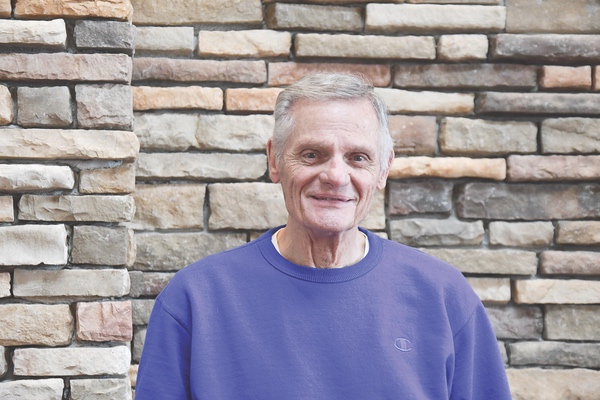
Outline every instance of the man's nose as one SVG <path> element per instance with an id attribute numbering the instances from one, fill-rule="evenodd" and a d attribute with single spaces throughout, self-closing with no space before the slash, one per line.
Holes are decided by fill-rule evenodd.
<path id="1" fill-rule="evenodd" d="M 342 157 L 333 157 L 327 162 L 323 164 L 323 170 L 320 174 L 319 177 L 322 183 L 329 185 L 333 187 L 342 187 L 350 182 L 350 167 L 345 161 Z"/>

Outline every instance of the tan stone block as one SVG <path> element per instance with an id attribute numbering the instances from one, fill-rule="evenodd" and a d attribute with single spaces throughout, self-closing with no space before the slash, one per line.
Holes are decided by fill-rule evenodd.
<path id="1" fill-rule="evenodd" d="M 1 272 L 0 275 L 0 298 L 7 297 L 11 296 L 11 278 L 10 273 L 6 272 Z M 0 373 L 0 377 L 2 375 L 1 371 Z M 0 354 L 2 353 L 0 350 Z"/>
<path id="2" fill-rule="evenodd" d="M 534 275 L 537 271 L 538 260 L 535 252 L 518 250 L 495 250 L 473 249 L 455 249 L 433 248 L 423 248 L 422 250 L 453 265 L 463 273 L 469 273 L 515 275 Z"/>
<path id="3" fill-rule="evenodd" d="M 600 119 L 592 118 L 559 118 L 557 119 L 547 119 L 542 122 L 541 132 L 542 146 L 543 153 L 578 153 L 583 154 L 600 152 Z"/>
<path id="4" fill-rule="evenodd" d="M 303 29 L 319 31 L 351 31 L 358 32 L 362 30 L 363 26 L 362 9 L 357 7 L 348 7 L 277 3 L 266 6 L 266 22 L 268 27 L 274 29 L 281 29 L 294 30 Z"/>
<path id="5" fill-rule="evenodd" d="M 485 92 L 479 94 L 476 112 L 482 114 L 489 114 L 497 116 L 503 114 L 511 116 L 536 114 L 543 115 L 555 115 L 560 114 L 590 116 L 597 116 L 598 109 L 597 105 L 600 101 L 600 93 L 560 93 L 538 92 L 519 93 L 497 92 Z"/>
<path id="6" fill-rule="evenodd" d="M 389 175 L 389 179 L 394 179 L 420 177 L 434 177 L 453 178 L 472 177 L 497 180 L 504 180 L 506 176 L 506 161 L 500 158 L 496 159 L 475 159 L 459 157 L 446 158 L 418 157 L 409 157 L 405 158 L 395 158 L 392 165 Z"/>
<path id="7" fill-rule="evenodd" d="M 370 81 L 373 86 L 388 86 L 391 81 L 391 74 L 389 66 L 381 64 L 355 64 L 333 63 L 307 63 L 285 62 L 270 62 L 268 66 L 269 78 L 268 82 L 270 86 L 275 86 L 288 85 L 293 83 L 308 75 L 318 73 L 333 73 L 333 72 L 359 75 Z"/>
<path id="8" fill-rule="evenodd" d="M 125 20 L 130 19 L 133 9 L 129 0 L 85 0 L 71 1 L 49 0 L 19 0 L 16 4 L 14 12 L 16 18 L 32 18 L 39 17 L 43 18 L 64 16 L 73 17 L 93 17 Z"/>
<path id="9" fill-rule="evenodd" d="M 99 160 L 103 159 L 133 161 L 139 152 L 139 142 L 134 132 L 122 131 L 87 130 L 10 129 L 5 129 L 0 136 L 0 159 L 19 159 L 23 158 L 39 160 L 69 159 L 92 160 Z"/>
<path id="10" fill-rule="evenodd" d="M 135 48 L 136 56 L 139 54 L 164 54 L 171 55 L 192 56 L 194 49 L 194 27 L 161 27 L 153 26 L 147 27 L 139 26 L 135 28 Z"/>
<path id="11" fill-rule="evenodd" d="M 112 194 L 125 194 L 133 192 L 135 188 L 135 169 L 134 164 L 125 164 L 112 168 L 102 168 L 98 169 L 82 170 L 79 175 L 79 192 L 85 194 L 101 193 Z"/>
<path id="12" fill-rule="evenodd" d="M 530 368 L 521 369 L 511 368 L 507 368 L 507 374 L 513 400 L 561 400 L 594 399 L 600 391 L 600 371 L 585 369 L 552 369 Z"/>
<path id="13" fill-rule="evenodd" d="M 396 155 L 434 155 L 437 147 L 437 126 L 436 117 L 430 116 L 415 116 L 393 115 L 389 117 L 389 128 L 390 134 L 394 142 L 394 150 Z"/>
<path id="14" fill-rule="evenodd" d="M 48 21 L 3 20 L 0 29 L 0 44 L 7 45 L 33 45 L 43 47 L 62 49 L 66 49 L 67 33 L 65 21 L 61 19 L 57 19 Z"/>
<path id="15" fill-rule="evenodd" d="M 565 156 L 557 155 L 537 156 L 533 155 L 527 156 L 513 156 L 508 157 L 508 181 L 584 181 L 588 180 L 597 181 L 600 177 L 600 156 Z"/>
<path id="16" fill-rule="evenodd" d="M 0 125 L 8 125 L 12 123 L 14 118 L 13 103 L 12 96 L 7 86 L 0 85 Z"/>
<path id="17" fill-rule="evenodd" d="M 200 115 L 197 128 L 195 135 L 201 149 L 217 149 L 237 151 L 262 151 L 266 148 L 266 144 L 272 133 L 274 124 L 274 118 L 270 115 L 249 115 L 245 116 L 229 115 Z"/>
<path id="18" fill-rule="evenodd" d="M 596 0 L 571 0 L 567 2 L 559 0 L 529 1 L 507 0 L 507 32 L 525 32 L 529 34 L 537 32 L 560 33 L 600 33 L 600 23 L 597 17 L 600 12 L 600 8 Z"/>
<path id="19" fill-rule="evenodd" d="M 592 85 L 592 72 L 590 66 L 575 67 L 557 66 L 543 66 L 541 71 L 539 83 L 542 88 L 558 89 L 563 88 L 585 90 L 589 90 Z"/>
<path id="20" fill-rule="evenodd" d="M 203 209 L 206 185 L 202 184 L 163 184 L 161 185 L 137 185 L 133 195 L 136 206 L 135 216 L 129 226 L 134 229 L 150 230 L 161 229 L 176 229 L 203 228 Z"/>
<path id="21" fill-rule="evenodd" d="M 0 398 L 7 399 L 25 399 L 48 400 L 53 400 L 62 398 L 65 385 L 63 379 L 57 378 L 55 379 L 18 380 L 0 382 Z"/>
<path id="22" fill-rule="evenodd" d="M 209 218 L 209 229 L 247 229 L 264 230 L 287 223 L 287 212 L 280 185 L 268 183 L 255 182 L 253 183 L 218 183 L 209 185 L 211 214 Z"/>
<path id="23" fill-rule="evenodd" d="M 490 306 L 486 307 L 486 311 L 498 339 L 517 339 L 521 340 L 526 339 L 541 340 L 544 324 L 542 311 L 539 307 L 531 306 L 516 306 L 511 304 L 502 306 Z"/>
<path id="24" fill-rule="evenodd" d="M 135 388 L 136 387 L 138 371 L 139 369 L 139 364 L 132 364 L 130 367 L 130 369 L 128 374 L 131 384 L 131 386 Z"/>
<path id="25" fill-rule="evenodd" d="M 132 65 L 131 58 L 125 54 L 82 54 L 60 53 L 39 53 L 35 54 L 17 53 L 0 54 L 0 80 L 33 81 L 84 81 L 91 82 L 104 81 L 128 84 L 131 80 L 132 72 Z"/>
<path id="26" fill-rule="evenodd" d="M 12 196 L 0 196 L 0 222 L 14 222 L 14 205 Z"/>
<path id="27" fill-rule="evenodd" d="M 105 85 L 89 85 L 77 85 L 75 89 L 77 108 L 77 123 L 79 128 L 100 129 L 118 129 L 131 130 L 133 115 L 132 102 L 133 104 L 132 88 L 128 85 L 111 84 Z"/>
<path id="28" fill-rule="evenodd" d="M 72 255 L 71 259 L 73 264 L 112 265 L 119 266 L 126 265 L 128 266 L 133 265 L 133 261 L 135 257 L 135 244 L 133 235 L 133 231 L 121 226 L 113 227 L 77 225 L 73 227 L 72 251 Z"/>
<path id="29" fill-rule="evenodd" d="M 390 231 L 392 240 L 411 246 L 432 246 L 479 245 L 482 243 L 485 231 L 484 230 L 482 221 L 466 222 L 453 219 L 430 219 L 412 218 L 410 219 L 394 220 L 390 222 Z"/>
<path id="30" fill-rule="evenodd" d="M 68 260 L 67 233 L 65 225 L 19 225 L 15 226 L 4 226 L 0 227 L 0 265 L 30 265 L 34 266 L 43 264 L 48 265 L 66 265 Z"/>
<path id="31" fill-rule="evenodd" d="M 549 246 L 554 238 L 554 225 L 550 222 L 510 222 L 494 221 L 489 224 L 490 245 L 494 245 L 523 247 L 538 246 Z"/>
<path id="32" fill-rule="evenodd" d="M 131 355 L 127 346 L 116 346 L 107 348 L 91 347 L 76 347 L 49 349 L 35 348 L 28 348 L 16 349 L 13 356 L 14 372 L 16 376 L 72 376 L 119 375 L 124 375 L 128 373 Z"/>
<path id="33" fill-rule="evenodd" d="M 295 38 L 295 57 L 336 57 L 382 59 L 422 59 L 431 60 L 435 58 L 435 39 L 430 36 L 403 36 L 399 37 L 385 36 L 339 34 L 335 35 L 325 34 L 297 34 Z"/>
<path id="34" fill-rule="evenodd" d="M 273 88 L 231 88 L 226 90 L 225 95 L 225 107 L 227 111 L 242 111 L 265 112 L 273 112 L 277 97 L 283 89 Z"/>
<path id="35" fill-rule="evenodd" d="M 175 273 L 152 272 L 130 271 L 131 283 L 130 297 L 150 296 L 155 297 L 163 290 L 173 277 Z"/>
<path id="36" fill-rule="evenodd" d="M 141 179 L 154 179 L 177 178 L 200 179 L 255 180 L 263 176 L 267 170 L 267 161 L 266 156 L 262 154 L 196 153 L 141 153 L 137 161 L 136 176 Z"/>
<path id="37" fill-rule="evenodd" d="M 549 250 L 543 252 L 540 257 L 540 272 L 544 274 L 557 275 L 600 275 L 600 252 L 570 251 L 555 251 Z"/>
<path id="38" fill-rule="evenodd" d="M 460 31 L 465 32 L 500 32 L 504 30 L 506 21 L 506 8 L 501 6 L 455 5 L 440 5 L 380 4 L 367 4 L 366 11 L 365 32 L 382 32 L 393 33 L 441 31 L 446 32 Z"/>
<path id="39" fill-rule="evenodd" d="M 131 301 L 107 301 L 103 302 L 84 302 L 77 303 L 76 312 L 77 321 L 76 334 L 78 340 L 103 342 L 104 341 L 116 341 L 127 342 L 131 341 L 133 336 L 132 317 L 132 308 Z"/>
<path id="40" fill-rule="evenodd" d="M 197 54 L 202 57 L 252 57 L 256 58 L 271 57 L 288 57 L 291 47 L 291 34 L 288 32 L 280 32 L 262 29 L 262 30 L 220 31 L 209 31 L 203 30 L 198 33 L 198 49 Z"/>
<path id="41" fill-rule="evenodd" d="M 12 10 L 11 1 L 12 0 L 0 0 L 0 17 L 5 18 L 10 18 Z"/>
<path id="42" fill-rule="evenodd" d="M 136 300 L 131 300 L 132 306 L 132 321 L 133 325 L 147 325 L 153 309 L 155 303 L 155 299 L 138 299 Z"/>
<path id="43" fill-rule="evenodd" d="M 105 398 L 124 400 L 132 400 L 132 394 L 131 383 L 128 377 L 124 379 L 78 379 L 70 381 L 71 396 L 70 400 L 84 400 L 107 399 Z"/>
<path id="44" fill-rule="evenodd" d="M 7 346 L 21 346 L 25 345 L 32 346 L 61 346 L 69 344 L 73 334 L 74 320 L 68 304 L 51 305 L 37 304 L 2 304 L 0 308 L 0 345 Z"/>
<path id="45" fill-rule="evenodd" d="M 0 190 L 10 192 L 24 192 L 44 190 L 52 190 L 73 189 L 75 182 L 73 171 L 69 167 L 61 166 L 26 164 L 2 164 L 0 167 Z"/>
<path id="46" fill-rule="evenodd" d="M 37 270 L 15 269 L 13 280 L 13 297 L 32 298 L 63 297 L 120 297 L 128 294 L 130 287 L 129 276 L 126 269 L 68 270 Z"/>
<path id="47" fill-rule="evenodd" d="M 134 111 L 138 111 L 164 109 L 194 109 L 221 110 L 223 106 L 223 91 L 219 88 L 212 88 L 196 86 L 188 86 L 186 87 L 133 87 L 133 107 Z"/>
<path id="48" fill-rule="evenodd" d="M 8 366 L 6 356 L 6 351 L 4 347 L 0 345 L 0 377 L 3 377 L 6 373 L 8 369 Z M 2 390 L 5 388 L 0 382 L 0 394 L 2 394 Z"/>
<path id="49" fill-rule="evenodd" d="M 186 82 L 205 82 L 209 81 L 230 82 L 260 84 L 266 82 L 267 77 L 265 61 L 253 61 L 231 60 L 220 61 L 214 60 L 194 60 L 163 58 L 141 58 L 133 59 L 133 81 L 163 81 Z"/>
<path id="50" fill-rule="evenodd" d="M 133 15 L 133 22 L 137 25 L 181 25 L 215 23 L 222 24 L 260 24 L 262 20 L 262 5 L 260 0 L 193 0 L 169 3 L 169 12 L 164 12 L 164 2 L 160 0 L 132 0 L 131 2 L 135 11 Z"/>
<path id="51" fill-rule="evenodd" d="M 545 339 L 550 340 L 591 341 L 600 341 L 600 331 L 598 327 L 600 323 L 600 308 L 596 305 L 589 306 L 585 305 L 546 305 L 545 322 Z"/>
<path id="52" fill-rule="evenodd" d="M 596 343 L 579 343 L 559 342 L 537 341 L 524 342 L 510 343 L 510 365 L 515 366 L 535 365 L 554 366 L 578 367 L 587 368 L 600 368 L 600 344 Z"/>
<path id="53" fill-rule="evenodd" d="M 20 87 L 17 90 L 17 122 L 20 127 L 47 127 L 62 128 L 71 127 L 73 122 L 73 115 L 70 89 L 66 86 L 54 86 L 40 88 Z"/>
<path id="54" fill-rule="evenodd" d="M 593 304 L 600 303 L 600 282 L 572 279 L 568 280 L 548 279 L 536 279 L 534 280 L 517 280 L 515 283 L 515 301 L 520 304 Z"/>
<path id="55" fill-rule="evenodd" d="M 559 221 L 558 225 L 556 242 L 560 244 L 591 245 L 600 244 L 600 221 Z"/>
<path id="56" fill-rule="evenodd" d="M 386 228 L 385 203 L 385 190 L 379 190 L 374 192 L 374 193 L 370 210 L 368 214 L 362 222 L 360 222 L 360 226 L 366 229 L 373 230 L 382 230 Z"/>
<path id="57" fill-rule="evenodd" d="M 97 195 L 75 196 L 70 195 L 64 196 L 51 196 L 23 195 L 19 203 L 19 218 L 23 220 L 34 221 L 86 221 L 109 222 L 123 222 L 132 220 L 134 212 L 134 202 L 132 196 L 103 195 Z"/>
<path id="58" fill-rule="evenodd" d="M 459 61 L 486 60 L 489 46 L 487 35 L 467 34 L 457 34 L 455 35 L 442 35 L 438 42 L 438 59 L 445 61 Z"/>
<path id="59" fill-rule="evenodd" d="M 447 93 L 427 91 L 421 91 L 417 92 L 385 88 L 378 88 L 374 91 L 384 100 L 388 108 L 388 111 L 393 114 L 400 113 L 431 113 L 454 114 L 472 114 L 474 111 L 474 94 L 466 93 Z"/>
<path id="60" fill-rule="evenodd" d="M 509 278 L 479 278 L 467 277 L 466 279 L 480 299 L 485 304 L 492 304 L 499 305 L 508 304 L 511 299 L 511 284 Z"/>

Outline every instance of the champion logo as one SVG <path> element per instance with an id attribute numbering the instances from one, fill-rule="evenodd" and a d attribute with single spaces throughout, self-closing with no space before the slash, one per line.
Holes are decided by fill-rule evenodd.
<path id="1" fill-rule="evenodd" d="M 413 349 L 412 344 L 408 339 L 404 338 L 397 338 L 394 343 L 394 346 L 400 351 L 405 352 L 409 352 Z"/>

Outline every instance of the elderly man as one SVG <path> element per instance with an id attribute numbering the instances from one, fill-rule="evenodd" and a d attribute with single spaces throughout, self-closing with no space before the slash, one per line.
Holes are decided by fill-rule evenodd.
<path id="1" fill-rule="evenodd" d="M 370 86 L 354 76 L 333 74 L 309 76 L 283 91 L 276 102 L 274 135 L 267 145 L 270 179 L 282 186 L 289 217 L 286 226 L 273 228 L 257 239 L 241 247 L 204 258 L 179 272 L 156 300 L 148 329 L 137 382 L 136 399 L 509 399 L 510 395 L 497 342 L 483 307 L 458 270 L 419 251 L 381 238 L 359 227 L 369 210 L 374 192 L 383 188 L 394 156 L 388 130 L 385 106 Z"/>

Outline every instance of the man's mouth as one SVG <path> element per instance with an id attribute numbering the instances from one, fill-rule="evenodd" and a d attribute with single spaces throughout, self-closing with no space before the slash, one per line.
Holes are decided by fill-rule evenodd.
<path id="1" fill-rule="evenodd" d="M 311 197 L 317 200 L 326 201 L 330 201 L 349 202 L 353 200 L 351 198 L 332 196 L 327 196 L 313 195 Z"/>

